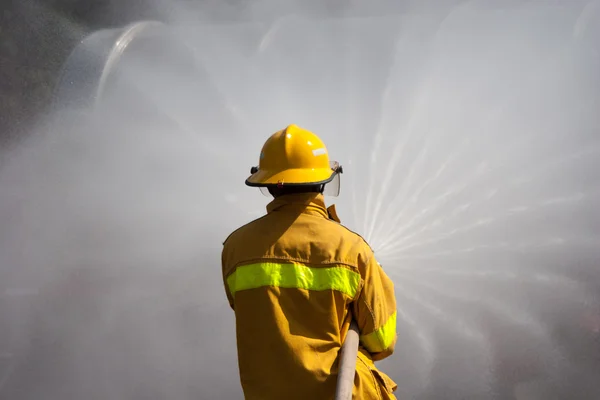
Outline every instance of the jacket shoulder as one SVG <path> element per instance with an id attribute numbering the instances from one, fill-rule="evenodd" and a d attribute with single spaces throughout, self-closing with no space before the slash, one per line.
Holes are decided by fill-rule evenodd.
<path id="1" fill-rule="evenodd" d="M 223 246 L 225 246 L 229 240 L 260 221 L 264 220 L 268 215 L 269 214 L 266 214 L 249 222 L 239 227 L 229 234 L 223 242 Z"/>
<path id="2" fill-rule="evenodd" d="M 327 222 L 338 226 L 341 233 L 350 237 L 354 238 L 357 246 L 363 246 L 367 248 L 371 253 L 374 253 L 373 249 L 365 239 L 361 235 L 354 231 L 349 228 L 340 222 L 336 221 L 332 219 L 328 219 Z"/>

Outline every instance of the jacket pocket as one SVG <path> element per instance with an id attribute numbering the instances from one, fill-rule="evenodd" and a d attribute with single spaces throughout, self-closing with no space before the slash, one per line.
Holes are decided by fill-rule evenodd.
<path id="1" fill-rule="evenodd" d="M 358 357 L 363 363 L 366 366 L 372 377 L 374 382 L 378 384 L 380 393 L 383 400 L 395 400 L 396 398 L 393 393 L 397 389 L 397 385 L 389 376 L 382 372 L 378 370 L 371 359 L 361 351 L 358 352 Z"/>
<path id="2" fill-rule="evenodd" d="M 388 394 L 392 394 L 397 388 L 397 385 L 389 376 L 375 368 L 372 368 L 371 371 L 373 374 L 375 378 L 380 384 L 380 385 Z"/>

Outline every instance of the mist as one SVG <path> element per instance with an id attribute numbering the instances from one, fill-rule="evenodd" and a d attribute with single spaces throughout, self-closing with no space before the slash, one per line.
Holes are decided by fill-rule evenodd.
<path id="1" fill-rule="evenodd" d="M 365 237 L 395 284 L 398 307 L 398 341 L 396 353 L 378 365 L 398 383 L 398 399 L 595 399 L 600 397 L 600 53 L 600 1 L 492 1 L 436 3 L 405 2 L 342 3 L 252 2 L 247 5 L 154 1 L 153 10 L 166 25 L 162 39 L 131 41 L 98 99 L 88 99 L 61 80 L 51 112 L 35 121 L 31 134 L 0 154 L 0 396 L 9 399 L 241 399 L 233 317 L 222 285 L 220 257 L 222 243 L 230 232 L 264 213 L 268 198 L 244 184 L 265 139 L 293 122 L 322 136 L 332 157 L 344 166 L 340 198 L 325 199 L 336 206 L 343 224 Z M 62 73 L 86 81 L 85 70 L 68 68 Z M 96 44 L 88 44 L 83 55 L 103 57 Z M 207 16 L 221 15 L 218 24 Z"/>

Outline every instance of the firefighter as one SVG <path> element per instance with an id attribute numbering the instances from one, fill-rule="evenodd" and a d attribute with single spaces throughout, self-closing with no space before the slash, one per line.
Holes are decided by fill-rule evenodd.
<path id="1" fill-rule="evenodd" d="M 326 208 L 324 194 L 338 195 L 341 166 L 330 162 L 327 148 L 318 136 L 293 124 L 272 135 L 265 143 L 260 154 L 259 167 L 253 167 L 246 184 L 268 192 L 274 199 L 267 206 L 266 215 L 234 231 L 225 241 L 222 253 L 222 270 L 225 289 L 229 303 L 235 314 L 239 373 L 245 399 L 333 399 L 336 387 L 339 353 L 352 319 L 357 322 L 361 334 L 353 392 L 353 399 L 395 399 L 394 392 L 397 386 L 387 375 L 377 369 L 373 363 L 392 355 L 396 341 L 396 303 L 393 284 L 376 259 L 372 250 L 362 237 L 341 225 L 333 206 Z"/>

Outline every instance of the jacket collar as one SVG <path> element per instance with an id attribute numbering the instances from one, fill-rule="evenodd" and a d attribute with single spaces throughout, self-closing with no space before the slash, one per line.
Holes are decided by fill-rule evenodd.
<path id="1" fill-rule="evenodd" d="M 298 194 L 292 194 L 281 196 L 276 198 L 267 205 L 267 212 L 271 213 L 278 210 L 293 211 L 299 213 L 303 213 L 321 216 L 325 218 L 329 218 L 329 214 L 325 204 L 325 200 L 323 195 L 318 193 L 300 193 Z"/>

